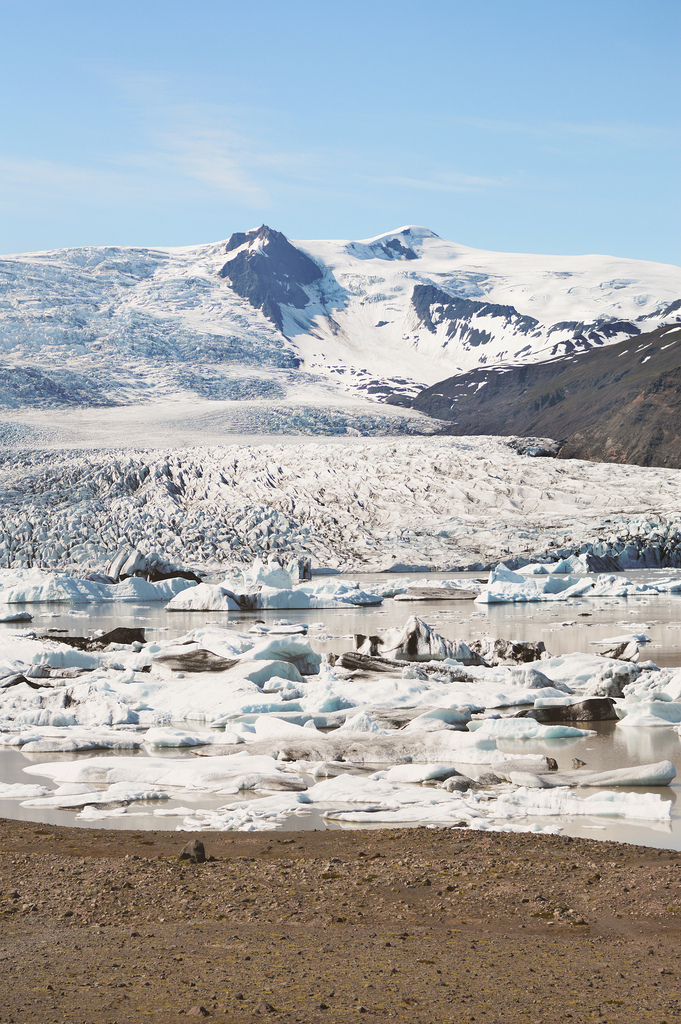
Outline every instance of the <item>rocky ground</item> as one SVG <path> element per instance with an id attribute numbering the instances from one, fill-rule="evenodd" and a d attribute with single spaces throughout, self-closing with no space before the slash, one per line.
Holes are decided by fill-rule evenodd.
<path id="1" fill-rule="evenodd" d="M 199 865 L 177 859 L 188 834 L 76 829 L 5 820 L 0 823 L 0 952 L 0 1021 L 117 1024 L 148 1019 L 169 1022 L 204 1016 L 232 1022 L 264 1018 L 297 1022 L 373 1020 L 432 1022 L 646 1021 L 655 1024 L 676 1020 L 680 1013 L 681 853 L 577 839 L 436 829 L 205 835 L 208 862 Z"/>

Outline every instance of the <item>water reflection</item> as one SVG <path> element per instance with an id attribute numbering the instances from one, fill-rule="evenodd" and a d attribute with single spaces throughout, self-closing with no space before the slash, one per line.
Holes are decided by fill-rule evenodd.
<path id="1" fill-rule="evenodd" d="M 662 667 L 681 666 L 681 593 L 640 598 L 577 599 L 565 602 L 523 603 L 486 606 L 457 601 L 402 602 L 386 599 L 382 606 L 249 613 L 187 612 L 166 613 L 162 603 L 156 605 L 125 603 L 70 608 L 60 605 L 15 606 L 17 610 L 29 610 L 34 617 L 28 628 L 39 630 L 66 630 L 72 634 L 88 634 L 97 628 L 107 631 L 117 626 L 144 626 L 148 639 L 161 640 L 210 623 L 245 632 L 258 620 L 267 624 L 283 617 L 308 624 L 315 648 L 323 652 L 341 653 L 355 633 L 379 633 L 389 627 L 402 625 L 410 615 L 419 615 L 448 637 L 474 640 L 486 635 L 517 641 L 543 641 L 551 654 L 564 655 L 575 651 L 598 652 L 597 641 L 633 632 L 646 634 L 652 638 L 643 655 Z M 640 570 L 626 573 L 629 579 L 646 583 L 672 576 L 681 578 L 681 570 Z M 362 587 L 392 582 L 388 574 L 347 577 L 360 580 Z M 16 631 L 17 625 L 0 623 L 0 633 Z M 456 574 L 456 579 L 478 579 L 479 573 Z M 452 578 L 455 574 L 430 574 L 429 579 Z M 422 578 L 422 574 L 412 574 L 412 578 Z"/>

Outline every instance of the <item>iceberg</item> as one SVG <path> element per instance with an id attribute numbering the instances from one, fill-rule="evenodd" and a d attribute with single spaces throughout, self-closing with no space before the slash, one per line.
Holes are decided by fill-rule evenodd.
<path id="1" fill-rule="evenodd" d="M 377 605 L 382 603 L 383 598 L 374 593 L 361 590 L 358 584 L 332 580 L 315 583 L 306 583 L 284 588 L 260 582 L 257 589 L 239 592 L 233 588 L 232 580 L 217 584 L 201 583 L 182 593 L 177 594 L 166 606 L 167 611 L 236 611 L 277 609 L 282 610 L 321 609 L 339 607 Z"/>
<path id="2" fill-rule="evenodd" d="M 26 569 L 0 569 L 0 605 L 48 603 L 73 604 L 93 604 L 113 601 L 142 602 L 168 601 L 183 591 L 194 586 L 194 582 L 181 578 L 174 578 L 152 583 L 142 578 L 132 577 L 120 583 L 106 584 L 73 576 L 65 572 L 48 571 L 38 568 Z"/>
<path id="3" fill-rule="evenodd" d="M 535 575 L 524 575 L 520 572 L 513 572 L 502 564 L 491 571 L 487 586 L 475 600 L 477 604 L 547 601 L 560 601 L 589 594 L 595 586 L 591 580 L 570 576 L 562 576 L 557 574 L 543 573 Z"/>

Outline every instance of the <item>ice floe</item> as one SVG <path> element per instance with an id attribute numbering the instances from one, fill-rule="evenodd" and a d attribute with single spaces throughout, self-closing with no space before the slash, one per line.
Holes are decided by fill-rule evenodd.
<path id="1" fill-rule="evenodd" d="M 527 663 L 489 663 L 463 640 L 449 640 L 422 619 L 410 617 L 402 628 L 384 632 L 381 657 L 329 658 L 318 653 L 311 638 L 299 632 L 243 632 L 209 624 L 159 642 L 89 643 L 86 650 L 26 631 L 0 637 L 0 744 L 31 756 L 53 754 L 61 759 L 26 766 L 27 773 L 50 779 L 57 789 L 6 791 L 29 807 L 77 812 L 85 822 L 138 813 L 150 801 L 169 803 L 162 813 L 183 828 L 247 829 L 278 828 L 288 817 L 316 812 L 342 824 L 433 824 L 471 828 L 558 829 L 561 816 L 620 817 L 645 821 L 667 821 L 670 805 L 656 794 L 625 792 L 630 787 L 668 787 L 675 775 L 674 766 L 663 761 L 604 772 L 559 770 L 542 751 L 583 744 L 595 734 L 588 728 L 537 720 L 533 715 L 582 713 L 604 702 L 617 708 L 616 729 L 681 724 L 681 672 L 657 669 L 652 663 L 630 665 L 587 653 L 551 658 L 537 644 L 523 654 L 537 659 Z M 588 690 L 615 687 L 618 695 L 589 697 Z M 224 807 L 201 807 L 202 793 L 206 799 L 224 798 Z M 289 571 L 263 562 L 257 574 Z M 599 791 L 584 798 L 572 792 L 585 786 Z M 529 580 L 552 580 L 553 574 L 532 574 Z M 530 717 L 512 717 L 520 706 Z M 531 817 L 551 820 L 538 826 Z"/>
<path id="2" fill-rule="evenodd" d="M 261 583 L 256 589 L 241 591 L 234 589 L 232 580 L 216 584 L 201 583 L 189 590 L 185 589 L 172 598 L 166 606 L 167 611 L 234 611 L 275 609 L 290 610 L 374 605 L 381 604 L 382 598 L 374 593 L 361 590 L 358 584 L 335 580 L 296 585 L 283 588 Z"/>
<path id="3" fill-rule="evenodd" d="M 151 583 L 140 577 L 132 577 L 121 582 L 108 584 L 82 578 L 64 572 L 48 571 L 39 568 L 19 569 L 0 569 L 0 605 L 56 603 L 65 604 L 91 604 L 115 601 L 135 602 L 139 603 L 160 601 L 167 602 L 182 591 L 194 586 L 194 582 L 181 578 L 174 578 Z"/>
<path id="4" fill-rule="evenodd" d="M 594 577 L 581 577 L 564 575 L 551 566 L 531 565 L 512 570 L 501 562 L 490 573 L 487 585 L 475 600 L 477 604 L 565 601 L 581 597 L 595 598 L 602 597 L 612 598 L 669 593 L 681 591 L 681 582 L 673 579 L 650 583 L 633 582 L 617 574 L 601 574 Z M 646 635 L 628 635 L 598 642 L 604 644 L 626 642 L 634 640 L 642 644 L 650 640 Z"/>

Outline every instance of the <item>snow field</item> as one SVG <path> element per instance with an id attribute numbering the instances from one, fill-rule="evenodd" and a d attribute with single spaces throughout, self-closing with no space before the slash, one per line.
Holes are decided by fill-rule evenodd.
<path id="1" fill-rule="evenodd" d="M 284 335 L 219 275 L 226 261 L 225 242 L 178 248 L 87 247 L 4 257 L 0 262 L 2 336 L 0 353 L 13 367 L 13 381 L 0 387 L 0 399 L 6 407 L 89 406 L 102 412 L 113 405 L 222 399 L 232 406 L 229 429 L 284 429 L 291 412 L 280 399 L 316 385 L 337 399 L 359 394 L 373 398 L 355 415 L 349 410 L 314 417 L 318 399 L 297 412 L 297 429 L 348 431 L 384 425 L 385 429 L 410 429 L 409 416 L 378 414 L 375 395 L 393 388 L 407 393 L 479 364 L 538 360 L 571 351 L 581 333 L 602 344 L 676 319 L 663 311 L 681 295 L 681 271 L 675 267 L 603 256 L 569 257 L 490 253 L 448 242 L 427 229 L 411 225 L 368 241 L 307 241 L 295 244 L 310 254 L 322 273 L 318 280 L 300 287 L 307 301 L 304 308 L 282 307 Z M 444 316 L 441 302 L 429 307 L 428 322 L 418 315 L 413 301 L 415 285 L 481 304 L 453 323 Z M 619 321 L 621 333 L 613 335 L 612 323 Z"/>

